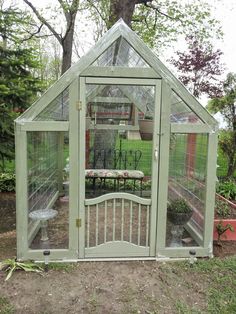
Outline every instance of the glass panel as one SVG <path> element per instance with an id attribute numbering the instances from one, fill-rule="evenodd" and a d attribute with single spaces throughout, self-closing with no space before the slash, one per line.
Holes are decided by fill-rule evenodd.
<path id="1" fill-rule="evenodd" d="M 27 132 L 28 178 L 28 237 L 30 249 L 68 248 L 68 235 L 69 225 L 68 221 L 69 212 L 68 191 L 69 185 L 67 176 L 67 172 L 65 168 L 68 156 L 68 132 Z"/>
<path id="2" fill-rule="evenodd" d="M 86 128 L 86 198 L 116 191 L 123 191 L 150 198 L 151 184 L 152 158 L 152 143 L 153 121 L 154 95 L 154 87 L 146 86 L 102 85 L 86 85 L 87 97 Z"/>
<path id="3" fill-rule="evenodd" d="M 149 67 L 149 66 L 143 59 L 130 45 L 124 38 L 120 37 L 101 55 L 99 57 L 92 65 L 93 66 L 116 66 L 137 67 Z"/>
<path id="4" fill-rule="evenodd" d="M 169 209 L 167 212 L 167 221 L 166 244 L 168 246 L 174 247 L 183 246 L 193 246 L 200 245 L 203 238 L 205 205 L 206 181 L 207 152 L 208 138 L 206 134 L 172 134 L 171 137 L 170 149 L 169 168 L 168 199 Z M 179 216 L 176 213 L 177 204 L 179 209 L 188 206 L 191 210 L 190 217 L 187 217 L 185 222 L 185 215 Z M 184 200 L 180 203 L 175 201 L 175 200 Z"/>
<path id="5" fill-rule="evenodd" d="M 69 88 L 66 88 L 63 92 L 58 95 L 44 110 L 34 119 L 36 120 L 43 121 L 47 121 L 51 120 L 56 121 L 68 121 L 69 119 Z"/>
<path id="6" fill-rule="evenodd" d="M 93 124 L 120 124 L 121 121 L 125 120 L 129 121 L 131 117 L 132 107 L 132 103 L 118 86 L 113 85 L 111 86 L 97 86 L 93 89 L 93 93 L 88 94 L 88 99 L 92 99 L 87 105 L 87 118 L 90 118 Z M 91 90 L 89 86 L 89 92 Z"/>
<path id="7" fill-rule="evenodd" d="M 172 123 L 202 123 L 202 121 L 200 119 L 184 101 L 173 91 L 172 90 L 171 107 L 171 114 L 170 118 Z"/>
<path id="8" fill-rule="evenodd" d="M 132 124 L 133 115 L 134 105 L 140 113 L 140 117 L 145 117 L 150 118 L 153 116 L 154 108 L 154 86 L 114 85 L 86 85 L 87 111 L 87 117 L 95 124 L 118 124 L 125 119 L 128 122 L 125 124 Z"/>

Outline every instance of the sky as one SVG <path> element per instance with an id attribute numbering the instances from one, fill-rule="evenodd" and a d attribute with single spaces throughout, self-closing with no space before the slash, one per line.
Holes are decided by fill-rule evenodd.
<path id="1" fill-rule="evenodd" d="M 225 63 L 225 75 L 229 72 L 236 72 L 236 0 L 206 0 L 212 7 L 212 13 L 214 17 L 220 21 L 223 30 L 224 36 L 223 40 L 218 40 L 214 42 L 215 49 L 221 49 L 224 54 L 222 57 L 222 62 Z M 172 51 L 177 50 L 178 42 L 175 47 L 173 47 Z M 89 47 L 89 40 L 87 37 L 86 41 L 87 43 L 87 47 Z M 195 1 L 193 0 L 184 0 L 187 1 Z M 44 0 L 47 1 L 49 0 Z M 171 49 L 170 52 L 171 54 Z"/>
<path id="2" fill-rule="evenodd" d="M 226 0 L 222 1 L 221 0 L 222 4 L 218 3 L 220 1 L 212 0 L 207 2 L 212 3 L 216 6 L 215 13 L 216 18 L 220 20 L 223 27 L 224 37 L 223 42 L 217 42 L 216 45 L 218 44 L 220 49 L 224 52 L 223 61 L 226 63 L 227 71 L 236 72 L 236 0 Z"/>
<path id="3" fill-rule="evenodd" d="M 212 6 L 212 15 L 221 23 L 224 35 L 223 40 L 218 40 L 214 42 L 214 48 L 219 49 L 223 52 L 222 61 L 225 65 L 225 71 L 222 79 L 225 79 L 228 72 L 232 72 L 236 73 L 236 0 L 204 0 Z M 78 24 L 78 30 L 84 29 L 79 34 L 79 46 L 79 55 L 80 57 L 88 51 L 94 44 L 92 28 L 90 25 L 87 25 L 88 21 L 84 21 L 80 14 L 80 18 Z M 33 4 L 39 7 L 44 8 L 48 5 L 55 5 L 56 0 L 31 0 Z M 175 46 L 165 53 L 168 60 L 172 56 L 174 51 L 182 48 L 178 41 Z M 199 102 L 204 106 L 206 106 L 209 98 L 202 96 Z M 217 114 L 215 117 L 218 121 L 220 123 L 220 127 L 225 127 L 221 116 Z M 19 5 L 25 7 L 23 0 L 13 0 Z M 181 0 L 186 2 L 199 1 L 197 0 Z M 173 69 L 169 64 L 165 64 L 172 69 L 175 74 L 175 69 Z M 77 55 L 73 61 L 77 61 L 78 57 Z M 160 57 L 161 60 L 165 63 L 164 59 Z M 87 32 L 89 28 L 90 32 Z M 4 0 L 7 2 L 9 0 Z"/>
<path id="4" fill-rule="evenodd" d="M 226 73 L 230 71 L 232 72 L 236 72 L 236 0 L 207 0 L 208 3 L 213 6 L 213 14 L 221 23 L 223 28 L 224 36 L 224 40 L 215 42 L 215 48 L 220 48 L 224 53 L 222 60 L 226 66 Z M 85 53 L 92 45 L 91 41 L 93 37 L 91 33 L 89 37 L 87 31 L 89 27 L 85 27 L 86 35 L 81 42 L 83 42 L 85 46 L 82 50 L 81 54 Z M 40 0 L 42 1 L 35 0 L 31 0 L 33 4 L 34 4 L 38 7 L 45 7 L 49 4 L 55 4 L 56 0 Z M 14 0 L 19 4 L 24 6 L 23 0 Z M 187 1 L 191 2 L 192 0 L 181 0 L 183 1 Z M 79 29 L 82 27 L 80 22 Z"/>

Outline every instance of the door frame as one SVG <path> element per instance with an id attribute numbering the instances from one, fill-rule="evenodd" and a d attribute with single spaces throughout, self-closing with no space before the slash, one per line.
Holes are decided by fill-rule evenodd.
<path id="1" fill-rule="evenodd" d="M 79 134 L 77 144 L 79 149 L 74 149 L 74 155 L 73 161 L 77 160 L 78 164 L 76 168 L 78 168 L 77 173 L 85 173 L 85 149 L 86 109 L 86 84 L 103 85 L 126 85 L 155 86 L 155 97 L 154 122 L 153 139 L 152 164 L 152 183 L 151 196 L 152 194 L 151 202 L 150 225 L 150 244 L 149 257 L 156 257 L 156 237 L 157 233 L 158 195 L 158 185 L 160 158 L 160 144 L 161 116 L 161 99 L 162 101 L 161 87 L 162 81 L 159 79 L 146 79 L 111 77 L 79 77 L 79 99 L 77 107 L 78 111 L 76 126 Z M 74 188 L 78 191 L 74 204 L 78 206 L 78 216 L 81 220 L 80 226 L 78 229 L 78 259 L 85 259 L 85 176 L 80 176 L 75 182 L 78 184 L 78 188 Z M 154 182 L 153 178 L 157 178 Z M 75 197 L 75 193 L 73 193 L 73 197 Z M 72 129 L 73 125 L 71 125 Z"/>

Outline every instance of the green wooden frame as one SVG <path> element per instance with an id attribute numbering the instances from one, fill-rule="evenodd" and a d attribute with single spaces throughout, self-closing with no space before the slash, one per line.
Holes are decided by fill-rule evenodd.
<path id="1" fill-rule="evenodd" d="M 154 125 L 153 148 L 152 157 L 152 178 L 158 178 L 158 159 L 154 158 L 156 148 L 159 152 L 159 142 L 157 134 L 158 134 L 160 128 L 161 106 L 161 80 L 155 79 L 144 79 L 114 77 L 110 78 L 104 77 L 80 77 L 80 100 L 82 104 L 79 121 L 82 126 L 80 144 L 80 151 L 85 153 L 85 108 L 86 100 L 85 91 L 86 89 L 85 84 L 105 85 L 103 86 L 112 85 L 126 85 L 149 86 L 155 86 L 155 107 L 154 118 L 156 122 Z M 85 197 L 85 192 L 84 188 L 85 184 L 85 177 L 80 176 L 80 180 L 79 184 L 80 188 L 80 194 L 77 195 L 80 199 L 79 215 L 82 224 L 79 230 L 79 258 L 84 258 L 85 246 L 85 220 L 84 203 L 86 202 Z M 152 208 L 150 218 L 150 256 L 155 256 L 156 247 L 156 231 L 157 209 L 157 200 L 155 196 L 152 199 Z M 158 188 L 158 180 L 153 180 L 152 185 L 152 190 L 151 195 L 156 195 Z M 80 155 L 80 172 L 84 173 L 85 158 L 84 154 Z M 128 250 L 129 246 L 127 246 L 127 256 L 135 256 L 135 250 L 129 254 Z M 104 252 L 102 249 L 97 257 L 104 257 Z M 109 124 L 106 128 L 113 129 Z M 87 250 L 87 254 L 89 255 L 91 250 Z M 123 193 L 125 198 L 127 193 Z M 103 124 L 100 128 L 104 128 Z M 130 194 L 129 198 L 133 198 Z M 146 254 L 147 254 L 147 249 L 145 249 Z M 133 129 L 129 127 L 128 130 Z"/>
<path id="2" fill-rule="evenodd" d="M 151 220 L 152 227 L 151 232 L 153 241 L 150 250 L 150 258 L 188 257 L 190 248 L 165 248 L 167 199 L 169 158 L 169 149 L 170 133 L 201 133 L 208 134 L 208 148 L 205 210 L 203 238 L 199 239 L 200 246 L 194 248 L 199 256 L 212 256 L 212 238 L 216 173 L 217 139 L 218 125 L 216 121 L 187 90 L 183 85 L 166 67 L 158 58 L 121 19 L 103 36 L 91 50 L 74 65 L 25 112 L 15 121 L 16 149 L 16 195 L 17 217 L 17 255 L 19 259 L 30 259 L 43 260 L 43 250 L 32 250 L 28 248 L 29 236 L 28 232 L 27 193 L 27 131 L 42 131 L 69 132 L 70 175 L 69 198 L 69 249 L 51 249 L 51 259 L 78 260 L 84 260 L 84 239 L 85 235 L 84 212 L 85 193 L 83 176 L 74 174 L 84 173 L 85 158 L 83 153 L 85 146 L 85 84 L 116 84 L 151 85 L 156 87 L 155 102 L 155 111 L 156 123 L 154 129 L 153 146 L 158 152 L 158 161 L 154 160 L 154 150 L 153 154 L 153 171 L 157 178 L 156 183 L 152 185 L 152 202 L 156 209 L 152 215 Z M 100 67 L 92 66 L 95 60 L 121 36 L 125 39 L 138 54 L 145 60 L 149 67 L 145 68 L 107 67 Z M 35 119 L 65 88 L 69 88 L 69 121 L 36 121 Z M 170 123 L 171 94 L 173 90 L 203 122 L 194 124 L 188 123 L 184 124 Z M 60 172 L 60 179 L 58 183 L 58 194 L 62 187 L 62 158 L 57 165 Z M 121 128 L 128 130 L 137 130 L 137 123 L 133 126 L 126 126 Z M 30 237 L 31 239 L 39 226 L 33 225 Z M 79 217 L 83 225 L 78 229 L 75 222 Z M 133 102 L 132 98 L 127 97 L 124 102 Z M 63 141 L 62 134 L 58 144 L 60 148 Z"/>

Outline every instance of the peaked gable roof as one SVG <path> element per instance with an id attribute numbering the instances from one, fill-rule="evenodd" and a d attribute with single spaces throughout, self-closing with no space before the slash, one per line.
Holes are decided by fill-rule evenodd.
<path id="1" fill-rule="evenodd" d="M 103 37 L 76 63 L 61 76 L 58 81 L 53 84 L 38 100 L 19 117 L 16 120 L 16 122 L 32 121 L 35 117 L 67 87 L 87 68 L 95 62 L 118 38 L 123 37 L 150 67 L 157 73 L 158 77 L 163 78 L 175 92 L 178 96 L 182 98 L 195 113 L 207 124 L 217 127 L 218 123 L 202 105 L 198 101 L 173 74 L 158 58 L 155 53 L 151 51 L 141 39 L 136 34 L 136 33 L 129 28 L 121 18 L 117 23 L 115 23 L 111 29 L 107 31 Z"/>

